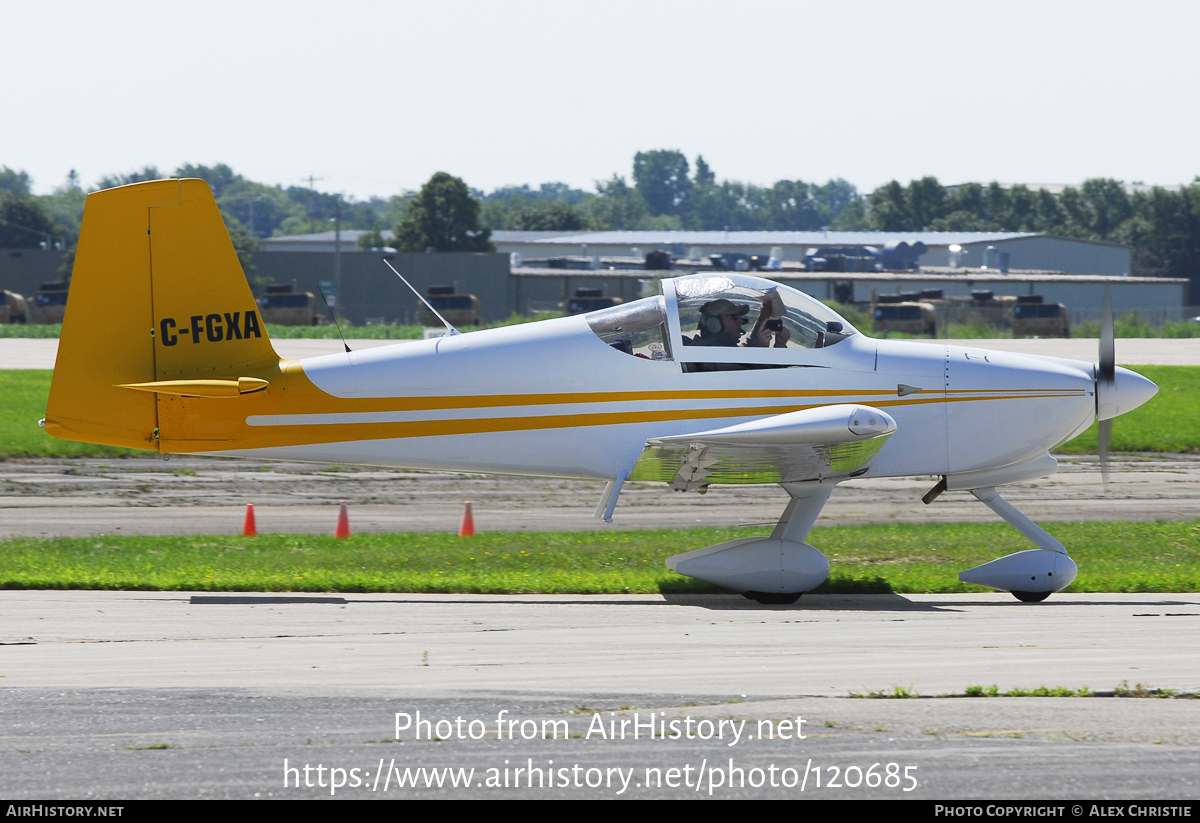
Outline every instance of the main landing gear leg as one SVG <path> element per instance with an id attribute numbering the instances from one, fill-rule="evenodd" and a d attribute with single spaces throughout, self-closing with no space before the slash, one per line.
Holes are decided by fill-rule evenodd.
<path id="1" fill-rule="evenodd" d="M 771 539 L 801 544 L 811 551 L 821 553 L 804 543 L 823 507 L 830 497 L 835 484 L 831 483 L 810 482 L 781 484 L 790 496 L 789 502 L 771 535 Z M 803 592 L 778 592 L 746 591 L 742 595 L 763 604 L 791 604 L 797 602 Z M 825 572 L 820 582 L 828 576 L 828 564 L 826 559 Z"/>
<path id="2" fill-rule="evenodd" d="M 960 573 L 959 578 L 962 582 L 972 583 L 1010 592 L 1021 602 L 1041 602 L 1052 593 L 1066 588 L 1077 577 L 1077 567 L 1060 542 L 1002 498 L 994 488 L 972 489 L 972 494 L 1040 548 L 1014 553 Z"/>
<path id="3" fill-rule="evenodd" d="M 667 567 L 681 574 L 741 592 L 747 597 L 761 603 L 788 604 L 796 602 L 802 593 L 816 588 L 828 577 L 829 562 L 819 551 L 803 542 L 836 483 L 808 482 L 783 485 L 792 498 L 770 537 L 743 538 L 667 558 Z"/>

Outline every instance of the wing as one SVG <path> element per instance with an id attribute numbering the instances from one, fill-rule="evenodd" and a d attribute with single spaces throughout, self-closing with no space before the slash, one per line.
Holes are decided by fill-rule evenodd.
<path id="1" fill-rule="evenodd" d="M 896 421 L 884 411 L 863 405 L 839 404 L 772 416 L 716 430 L 650 439 L 629 476 L 629 480 L 662 480 L 678 491 L 702 490 L 711 483 L 736 484 L 795 482 L 860 474 L 896 429 Z"/>

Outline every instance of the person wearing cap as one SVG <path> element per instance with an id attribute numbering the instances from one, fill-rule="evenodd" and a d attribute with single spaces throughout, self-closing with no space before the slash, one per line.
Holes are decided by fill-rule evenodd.
<path id="1" fill-rule="evenodd" d="M 684 338 L 685 345 L 740 347 L 771 347 L 774 334 L 774 347 L 785 348 L 791 335 L 785 327 L 773 333 L 768 327 L 769 316 L 767 311 L 761 311 L 746 341 L 742 342 L 742 326 L 748 322 L 749 304 L 737 303 L 722 297 L 704 304 L 701 308 L 698 326 L 700 334 L 692 338 Z"/>

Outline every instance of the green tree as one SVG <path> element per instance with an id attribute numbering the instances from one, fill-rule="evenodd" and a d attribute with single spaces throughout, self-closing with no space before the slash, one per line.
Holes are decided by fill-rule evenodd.
<path id="1" fill-rule="evenodd" d="M 388 242 L 383 235 L 381 230 L 377 227 L 366 231 L 358 236 L 357 246 L 360 251 L 367 251 L 374 248 L 384 248 L 388 246 Z"/>
<path id="2" fill-rule="evenodd" d="M 857 197 L 844 205 L 837 213 L 832 216 L 826 225 L 828 229 L 838 231 L 859 231 L 868 230 L 871 226 L 867 211 L 867 198 Z"/>
<path id="3" fill-rule="evenodd" d="M 246 227 L 235 218 L 229 215 L 223 214 L 222 216 L 231 241 L 244 272 L 252 287 L 258 287 L 266 284 L 266 279 L 253 277 L 253 273 L 256 269 L 253 260 L 253 255 L 259 250 L 258 239 L 249 232 Z"/>
<path id="4" fill-rule="evenodd" d="M 592 228 L 592 222 L 584 210 L 563 201 L 538 201 L 513 210 L 508 228 L 529 231 L 567 231 L 588 230 Z"/>
<path id="5" fill-rule="evenodd" d="M 396 248 L 403 251 L 465 251 L 476 252 L 495 251 L 490 239 L 491 230 L 481 226 L 479 221 L 480 203 L 470 195 L 470 191 L 462 180 L 444 172 L 438 172 L 433 175 L 409 204 L 405 214 L 396 225 Z"/>
<path id="6" fill-rule="evenodd" d="M 53 241 L 59 234 L 37 198 L 4 189 L 0 194 L 0 248 L 50 248 Z"/>
<path id="7" fill-rule="evenodd" d="M 610 180 L 596 182 L 596 197 L 583 203 L 583 207 L 594 225 L 608 229 L 630 230 L 641 225 L 650 214 L 649 208 L 641 194 L 634 188 L 629 186 L 625 179 L 614 174 Z"/>
<path id="8" fill-rule="evenodd" d="M 31 192 L 31 177 L 24 171 L 16 171 L 5 165 L 0 167 L 0 190 L 13 192 L 22 195 L 29 195 Z"/>
<path id="9" fill-rule="evenodd" d="M 634 186 L 644 199 L 653 215 L 680 215 L 681 207 L 693 185 L 689 175 L 689 164 L 687 158 L 679 150 L 655 150 L 647 152 L 640 152 L 635 155 L 633 169 Z"/>
<path id="10" fill-rule="evenodd" d="M 1096 239 L 1109 240 L 1124 222 L 1133 216 L 1132 203 L 1123 183 L 1110 179 L 1088 179 L 1081 185 L 1080 192 L 1086 211 L 1086 220 L 1085 227 Z"/>
<path id="11" fill-rule="evenodd" d="M 820 229 L 824 222 L 812 197 L 810 184 L 799 181 L 779 180 L 769 189 L 761 190 L 760 199 L 763 205 L 768 230 L 792 231 L 813 230 Z"/>
<path id="12" fill-rule="evenodd" d="M 37 198 L 47 215 L 54 225 L 54 233 L 63 237 L 68 247 L 74 246 L 78 238 L 86 199 L 86 195 L 79 186 L 79 177 L 72 169 L 63 184 L 51 193 Z"/>
<path id="13" fill-rule="evenodd" d="M 957 210 L 935 220 L 929 226 L 929 230 L 934 231 L 976 232 L 993 230 L 991 223 L 979 215 L 968 210 Z"/>
<path id="14" fill-rule="evenodd" d="M 978 183 L 966 183 L 955 187 L 948 197 L 944 206 L 944 214 L 948 215 L 957 212 L 965 212 L 981 220 L 986 220 L 984 188 Z"/>
<path id="15" fill-rule="evenodd" d="M 197 178 L 205 180 L 212 190 L 215 198 L 220 200 L 228 187 L 242 180 L 242 176 L 235 173 L 227 164 L 218 164 L 211 166 L 192 164 L 184 164 L 175 169 L 174 176 L 181 178 Z"/>
<path id="16" fill-rule="evenodd" d="M 927 176 L 919 180 L 911 181 L 905 194 L 910 228 L 924 230 L 945 213 L 947 195 L 945 189 L 936 178 Z"/>
<path id="17" fill-rule="evenodd" d="M 162 179 L 166 176 L 160 172 L 156 166 L 148 165 L 139 170 L 132 171 L 126 174 L 119 174 L 107 175 L 101 178 L 98 184 L 98 189 L 105 189 L 153 180 Z"/>
<path id="18" fill-rule="evenodd" d="M 858 228 L 856 221 L 863 210 L 864 202 L 854 185 L 843 179 L 831 179 L 822 185 L 810 185 L 810 194 L 814 201 L 819 219 L 819 223 L 815 228 L 829 227 L 842 216 L 846 209 L 853 208 L 855 214 L 847 215 L 848 221 Z"/>
<path id="19" fill-rule="evenodd" d="M 910 213 L 905 187 L 893 180 L 872 192 L 868 198 L 870 228 L 881 231 L 909 231 L 921 228 L 914 225 L 914 221 Z"/>
<path id="20" fill-rule="evenodd" d="M 1036 231 L 1035 227 L 1038 223 L 1038 200 L 1036 194 L 1023 185 L 1016 185 L 1007 191 L 1007 208 L 1002 227 L 1005 231 Z"/>
<path id="21" fill-rule="evenodd" d="M 1200 177 L 1176 193 L 1156 187 L 1146 196 L 1138 201 L 1144 226 L 1139 239 L 1140 251 L 1148 252 L 1152 257 L 1143 256 L 1142 263 L 1157 263 L 1158 273 L 1163 276 L 1190 279 L 1190 303 L 1200 302 Z"/>

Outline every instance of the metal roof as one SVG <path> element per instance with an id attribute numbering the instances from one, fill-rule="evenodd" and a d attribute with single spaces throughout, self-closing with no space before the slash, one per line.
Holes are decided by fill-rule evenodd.
<path id="1" fill-rule="evenodd" d="M 937 272 L 811 272 L 792 270 L 772 270 L 729 273 L 746 275 L 785 283 L 797 281 L 876 281 L 960 283 L 972 284 L 987 283 L 1050 283 L 1069 284 L 1092 283 L 1126 285 L 1184 285 L 1191 281 L 1182 278 L 1138 277 L 1115 275 L 1075 275 L 1042 272 L 1001 274 L 995 271 L 983 271 L 976 269 L 961 269 L 952 274 L 944 270 Z M 689 276 L 695 274 L 719 274 L 727 272 L 702 270 L 696 272 L 677 270 L 605 269 L 562 269 L 523 267 L 512 267 L 511 274 L 518 277 L 545 278 L 565 278 L 575 280 L 628 279 L 648 279 Z"/>
<path id="2" fill-rule="evenodd" d="M 554 233 L 554 237 L 527 237 L 527 235 L 542 235 L 542 232 L 493 232 L 492 239 L 497 242 L 525 242 L 550 245 L 583 244 L 642 246 L 681 244 L 685 246 L 758 245 L 764 246 L 779 245 L 864 245 L 881 246 L 891 242 L 923 242 L 928 246 L 962 245 L 1039 236 L 1028 232 L 896 232 L 850 231 L 593 231 L 570 234 Z"/>
<path id="3" fill-rule="evenodd" d="M 282 243 L 335 243 L 335 230 L 315 233 L 264 238 L 259 241 L 260 245 L 268 245 Z M 367 233 L 365 230 L 341 229 L 341 243 L 355 244 L 359 236 Z M 386 241 L 393 238 L 393 231 L 385 230 L 381 234 Z"/>
<path id="4" fill-rule="evenodd" d="M 535 242 L 563 237 L 574 237 L 578 235 L 579 231 L 536 231 L 514 230 L 493 230 L 491 236 L 492 242 L 518 243 Z"/>

